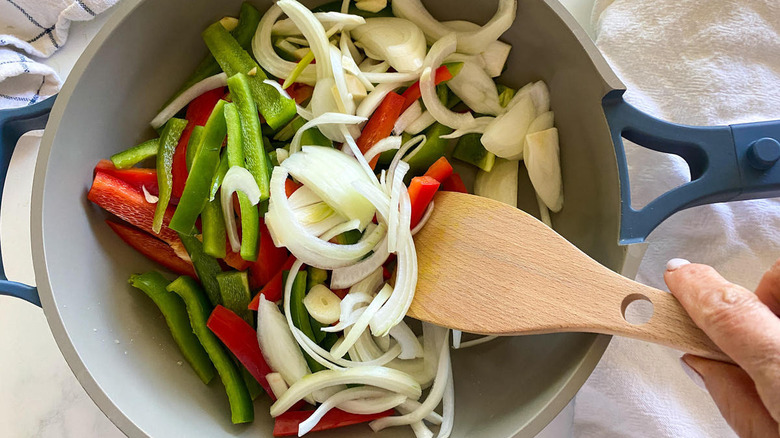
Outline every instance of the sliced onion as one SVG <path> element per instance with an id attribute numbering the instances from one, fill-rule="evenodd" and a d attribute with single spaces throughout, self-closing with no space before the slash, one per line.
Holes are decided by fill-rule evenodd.
<path id="1" fill-rule="evenodd" d="M 540 220 L 546 225 L 551 228 L 553 228 L 551 220 L 549 208 L 547 206 L 538 194 L 536 196 L 537 202 L 540 212 Z"/>
<path id="2" fill-rule="evenodd" d="M 474 186 L 474 193 L 479 196 L 486 197 L 512 206 L 517 208 L 518 186 L 518 179 L 519 165 L 517 161 L 497 158 L 490 172 L 479 170 L 475 179 Z"/>
<path id="3" fill-rule="evenodd" d="M 353 264 L 361 259 L 379 243 L 384 236 L 386 228 L 382 223 L 371 232 L 365 233 L 363 238 L 358 243 L 351 245 L 341 245 L 324 241 L 306 232 L 302 225 L 297 220 L 285 195 L 284 186 L 288 173 L 284 167 L 275 167 L 272 174 L 270 186 L 271 194 L 269 205 L 269 210 L 265 217 L 267 226 L 275 242 L 288 248 L 297 259 L 310 266 L 326 269 L 333 269 Z"/>
<path id="4" fill-rule="evenodd" d="M 275 398 L 277 399 L 283 395 L 289 387 L 282 376 L 278 372 L 267 373 L 266 378 Z"/>
<path id="5" fill-rule="evenodd" d="M 272 28 L 275 22 L 282 14 L 280 7 L 275 4 L 266 11 L 259 24 L 252 41 L 252 50 L 254 55 L 260 66 L 274 76 L 280 78 L 286 78 L 292 73 L 297 64 L 283 59 L 277 54 L 273 47 L 272 36 Z M 295 81 L 311 85 L 315 85 L 317 81 L 317 77 L 315 65 L 308 65 Z"/>
<path id="6" fill-rule="evenodd" d="M 374 360 L 384 354 L 384 351 L 379 348 L 368 330 L 364 328 L 353 347 L 350 351 L 354 351 L 361 361 L 367 361 Z M 345 331 L 345 338 L 353 329 L 352 327 Z"/>
<path id="7" fill-rule="evenodd" d="M 235 221 L 233 206 L 233 194 L 238 191 L 244 193 L 253 206 L 258 204 L 261 193 L 256 181 L 250 172 L 244 168 L 239 166 L 232 166 L 228 171 L 223 179 L 220 192 L 222 209 L 226 228 L 232 251 L 238 253 L 241 248 L 241 242 L 239 238 Z"/>
<path id="8" fill-rule="evenodd" d="M 339 404 L 337 408 L 349 413 L 355 414 L 366 415 L 374 413 L 383 412 L 398 406 L 407 400 L 406 396 L 399 394 L 388 394 L 388 395 L 344 402 Z"/>
<path id="9" fill-rule="evenodd" d="M 387 7 L 387 0 L 359 0 L 354 4 L 358 9 L 369 12 L 376 13 Z"/>
<path id="10" fill-rule="evenodd" d="M 487 127 L 481 138 L 481 142 L 486 149 L 499 157 L 515 160 L 523 156 L 523 144 L 527 130 L 530 125 L 536 116 L 534 107 L 531 97 L 526 94 L 512 107 L 505 113 L 494 119 Z"/>
<path id="11" fill-rule="evenodd" d="M 497 40 L 504 32 L 510 28 L 516 17 L 517 0 L 499 0 L 498 8 L 495 15 L 483 26 L 479 30 L 468 32 L 457 32 L 457 46 L 458 52 L 469 54 L 477 54 L 481 52 L 492 42 Z M 393 0 L 392 5 L 394 15 L 410 20 L 422 29 L 430 43 L 440 39 L 453 30 L 449 27 L 432 17 L 420 0 Z"/>
<path id="12" fill-rule="evenodd" d="M 320 197 L 308 187 L 304 185 L 299 188 L 289 196 L 288 201 L 291 208 L 295 210 L 296 209 L 317 203 L 323 201 Z"/>
<path id="13" fill-rule="evenodd" d="M 335 408 L 346 402 L 370 398 L 374 398 L 385 397 L 392 394 L 386 390 L 376 389 L 368 387 L 356 387 L 341 391 L 333 395 L 323 402 L 312 414 L 309 418 L 299 424 L 298 429 L 298 436 L 302 436 L 311 431 L 331 409 Z M 401 403 L 407 398 L 402 395 L 396 395 L 395 399 L 401 399 L 396 405 Z"/>
<path id="14" fill-rule="evenodd" d="M 563 205 L 563 196 L 558 133 L 556 127 L 531 134 L 526 137 L 528 147 L 525 152 L 524 160 L 528 171 L 529 177 L 537 193 L 551 211 L 556 212 L 560 211 Z"/>
<path id="15" fill-rule="evenodd" d="M 399 149 L 402 144 L 402 140 L 401 136 L 390 136 L 380 140 L 373 146 L 364 154 L 366 161 L 371 162 L 372 159 L 381 154 L 388 151 L 392 150 Z"/>
<path id="16" fill-rule="evenodd" d="M 376 432 L 388 427 L 411 424 L 422 420 L 439 405 L 443 397 L 447 385 L 448 375 L 451 371 L 448 336 L 449 330 L 441 343 L 436 376 L 432 388 L 426 399 L 419 408 L 408 414 L 400 416 L 387 417 L 373 421 L 368 425 Z"/>
<path id="17" fill-rule="evenodd" d="M 495 83 L 485 70 L 475 63 L 471 62 L 464 62 L 459 73 L 447 82 L 448 88 L 457 96 L 472 110 L 477 113 L 493 115 L 498 115 L 504 112 L 504 108 L 500 104 L 497 89 Z"/>
<path id="18" fill-rule="evenodd" d="M 455 408 L 455 397 L 454 386 L 453 369 L 450 367 L 442 400 L 442 413 L 443 420 L 439 431 L 438 438 L 449 438 L 450 435 L 454 426 Z"/>
<path id="19" fill-rule="evenodd" d="M 438 122 L 444 125 L 455 129 L 467 127 L 473 123 L 474 119 L 470 113 L 456 113 L 450 110 L 440 101 L 435 88 L 435 84 L 432 72 L 440 66 L 443 59 L 448 55 L 454 52 L 456 47 L 456 39 L 455 34 L 451 32 L 434 43 L 425 59 L 423 72 L 420 78 L 420 89 L 423 101 L 427 109 Z"/>
<path id="20" fill-rule="evenodd" d="M 398 239 L 402 225 L 401 216 L 401 205 L 402 193 L 408 191 L 403 182 L 403 180 L 410 167 L 408 163 L 400 160 L 393 172 L 389 187 L 390 201 L 390 208 L 388 220 L 388 251 L 392 253 L 397 252 L 398 244 Z"/>
<path id="21" fill-rule="evenodd" d="M 430 112 L 426 110 L 427 111 L 423 111 L 421 115 L 406 127 L 405 132 L 412 135 L 415 135 L 420 133 L 435 123 L 436 119 L 432 116 Z"/>
<path id="22" fill-rule="evenodd" d="M 423 347 L 413 332 L 405 322 L 401 321 L 398 325 L 394 326 L 389 332 L 389 336 L 395 339 L 401 345 L 402 353 L 397 357 L 400 359 L 405 360 L 423 357 L 424 353 Z"/>
<path id="23" fill-rule="evenodd" d="M 288 385 L 292 385 L 311 372 L 302 353 L 288 327 L 288 323 L 275 303 L 266 300 L 264 295 L 260 295 L 257 325 L 257 338 L 264 357 L 272 369 L 280 374 Z"/>
<path id="24" fill-rule="evenodd" d="M 329 241 L 339 235 L 349 231 L 355 230 L 359 230 L 360 224 L 360 220 L 350 220 L 337 225 L 330 229 L 319 237 L 323 240 Z"/>
<path id="25" fill-rule="evenodd" d="M 343 124 L 356 124 L 361 123 L 367 120 L 365 117 L 355 116 L 333 112 L 326 112 L 308 121 L 296 132 L 291 141 L 290 146 L 290 156 L 300 151 L 301 145 L 301 140 L 303 135 L 307 130 L 315 127 L 320 128 L 324 125 Z"/>
<path id="26" fill-rule="evenodd" d="M 483 344 L 494 340 L 498 338 L 498 336 L 494 336 L 483 336 L 479 338 L 461 343 L 459 348 L 464 349 Z"/>
<path id="27" fill-rule="evenodd" d="M 315 67 L 318 80 L 328 77 L 332 77 L 332 70 L 328 36 L 322 24 L 317 19 L 311 11 L 295 0 L 279 0 L 276 4 L 285 12 L 309 42 L 310 48 L 314 54 L 316 62 Z"/>
<path id="28" fill-rule="evenodd" d="M 512 46 L 501 41 L 494 41 L 487 45 L 484 51 L 476 57 L 481 60 L 480 65 L 491 77 L 496 77 L 500 76 L 502 72 Z M 479 25 L 470 21 L 457 20 L 453 21 L 448 21 L 444 23 L 453 30 L 460 32 L 465 32 L 476 31 L 480 29 Z"/>
<path id="29" fill-rule="evenodd" d="M 357 116 L 366 118 L 370 117 L 388 94 L 402 86 L 402 82 L 391 82 L 389 83 L 383 83 L 375 87 L 375 89 L 368 94 L 358 107 L 356 111 Z"/>
<path id="30" fill-rule="evenodd" d="M 328 205 L 324 202 L 314 204 L 294 210 L 296 218 L 306 230 L 308 232 L 316 236 L 320 236 L 334 227 L 347 221 L 345 218 L 336 212 Z"/>
<path id="31" fill-rule="evenodd" d="M 404 373 L 386 367 L 370 366 L 364 366 L 340 371 L 332 370 L 326 370 L 308 375 L 294 384 L 271 406 L 270 411 L 271 416 L 275 417 L 285 412 L 296 403 L 307 395 L 321 389 L 336 385 L 353 384 L 366 385 L 384 389 L 396 393 L 404 395 L 410 399 L 417 400 L 421 395 L 422 391 L 419 385 L 409 376 Z"/>
<path id="32" fill-rule="evenodd" d="M 401 135 L 407 128 L 410 124 L 416 120 L 421 116 L 423 111 L 419 99 L 413 102 L 411 106 L 404 111 L 399 117 L 396 122 L 393 129 L 393 133 L 396 135 Z"/>
<path id="33" fill-rule="evenodd" d="M 474 123 L 464 128 L 456 130 L 449 134 L 440 136 L 440 138 L 445 139 L 452 139 L 461 137 L 461 136 L 473 133 L 484 133 L 488 126 L 492 123 L 495 118 L 493 117 L 479 117 L 474 120 Z"/>
<path id="34" fill-rule="evenodd" d="M 146 201 L 147 202 L 151 204 L 155 204 L 159 201 L 158 197 L 153 195 L 147 190 L 145 186 L 142 186 L 142 190 Z"/>
<path id="35" fill-rule="evenodd" d="M 373 72 L 364 70 L 365 77 L 372 83 L 376 84 L 397 82 L 401 82 L 405 84 L 413 82 L 419 79 L 421 71 L 420 70 L 409 72 Z"/>
<path id="36" fill-rule="evenodd" d="M 392 327 L 402 321 L 412 303 L 417 282 L 417 258 L 410 230 L 406 230 L 404 236 L 399 236 L 400 246 L 397 254 L 398 260 L 395 287 L 390 298 L 374 316 L 371 321 L 371 331 L 374 336 L 385 336 Z"/>
<path id="37" fill-rule="evenodd" d="M 227 86 L 227 75 L 223 72 L 204 79 L 198 82 L 179 95 L 158 114 L 150 123 L 153 129 L 158 129 L 163 126 L 166 122 L 180 111 L 193 100 L 204 93 L 215 89 Z"/>
<path id="38" fill-rule="evenodd" d="M 427 142 L 427 137 L 424 135 L 419 135 L 412 138 L 402 145 L 394 157 L 388 169 L 388 178 L 391 183 L 394 181 L 394 174 L 401 160 L 413 156 L 420 148 L 423 145 Z M 414 148 L 414 150 L 406 157 L 407 153 Z"/>
<path id="39" fill-rule="evenodd" d="M 413 72 L 421 68 L 426 51 L 425 35 L 415 24 L 406 19 L 394 17 L 378 17 L 366 19 L 365 24 L 352 29 L 351 34 L 357 45 L 363 47 L 367 55 L 379 60 L 386 60 L 397 72 Z"/>
<path id="40" fill-rule="evenodd" d="M 387 260 L 390 254 L 387 247 L 387 237 L 385 237 L 373 251 L 373 253 L 368 257 L 353 265 L 333 270 L 331 277 L 331 288 L 343 289 L 351 286 L 364 279 L 384 264 Z"/>
<path id="41" fill-rule="evenodd" d="M 456 349 L 460 348 L 462 336 L 462 331 L 458 330 L 452 329 L 452 349 Z"/>
<path id="42" fill-rule="evenodd" d="M 356 109 L 353 97 L 349 92 L 347 84 L 346 77 L 342 64 L 342 54 L 338 49 L 332 46 L 329 46 L 329 51 L 331 59 L 332 73 L 336 87 L 338 91 L 338 96 L 343 106 L 343 113 L 350 114 L 354 114 Z"/>
<path id="43" fill-rule="evenodd" d="M 341 26 L 345 30 L 350 30 L 365 23 L 365 19 L 359 15 L 347 14 L 343 14 L 339 12 L 317 12 L 312 15 L 321 23 L 324 28 L 330 28 L 337 25 Z M 281 36 L 302 35 L 301 31 L 295 23 L 290 19 L 284 19 L 273 24 L 272 30 L 272 34 L 276 36 Z"/>
<path id="44" fill-rule="evenodd" d="M 372 319 L 381 307 L 389 298 L 393 290 L 392 286 L 385 285 L 376 296 L 351 328 L 350 332 L 346 336 L 342 344 L 331 353 L 334 357 L 339 358 L 343 357 L 352 346 L 357 342 L 358 338 L 366 329 Z"/>
<path id="45" fill-rule="evenodd" d="M 415 227 L 411 232 L 413 236 L 417 234 L 425 225 L 431 216 L 434 208 L 434 201 L 432 200 L 429 204 L 423 216 Z"/>
<path id="46" fill-rule="evenodd" d="M 365 73 L 385 73 L 389 68 L 389 63 L 386 61 L 378 62 L 370 58 L 366 58 L 359 64 L 359 68 Z"/>

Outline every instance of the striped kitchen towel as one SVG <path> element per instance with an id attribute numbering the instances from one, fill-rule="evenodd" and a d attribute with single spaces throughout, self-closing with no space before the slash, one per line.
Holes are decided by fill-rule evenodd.
<path id="1" fill-rule="evenodd" d="M 119 0 L 0 0 L 0 109 L 21 106 L 31 105 L 56 93 L 62 84 L 54 69 L 30 57 L 44 58 L 48 57 L 58 50 L 66 41 L 71 21 L 88 21 L 114 4 Z"/>

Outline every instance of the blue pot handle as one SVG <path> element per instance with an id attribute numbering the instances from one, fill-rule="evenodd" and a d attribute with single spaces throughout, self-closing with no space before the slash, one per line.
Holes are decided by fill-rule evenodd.
<path id="1" fill-rule="evenodd" d="M 45 128 L 55 97 L 51 97 L 34 105 L 20 108 L 0 111 L 0 190 L 4 187 L 9 165 L 13 152 L 20 137 L 28 131 Z M 0 259 L 0 295 L 7 295 L 23 299 L 40 307 L 41 303 L 36 287 L 8 280 L 5 273 L 1 258 Z M 2 191 L 0 191 L 0 203 L 2 196 Z"/>
<path id="2" fill-rule="evenodd" d="M 619 240 L 622 245 L 642 242 L 661 222 L 678 211 L 695 206 L 712 203 L 780 196 L 780 166 L 775 165 L 780 156 L 780 121 L 773 121 L 725 126 L 701 127 L 672 124 L 649 116 L 627 103 L 623 98 L 624 90 L 615 90 L 604 97 L 603 107 L 610 129 L 619 171 L 621 200 L 621 222 Z M 639 210 L 632 208 L 627 162 L 622 138 L 656 151 L 678 155 L 685 160 L 690 168 L 691 181 L 663 194 Z"/>

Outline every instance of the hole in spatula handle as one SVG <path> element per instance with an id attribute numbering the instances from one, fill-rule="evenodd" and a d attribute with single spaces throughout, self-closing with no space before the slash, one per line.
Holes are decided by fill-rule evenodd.
<path id="1" fill-rule="evenodd" d="M 653 305 L 649 298 L 641 294 L 631 294 L 625 297 L 621 305 L 621 312 L 624 319 L 632 325 L 641 325 L 647 323 L 652 318 L 654 310 Z"/>

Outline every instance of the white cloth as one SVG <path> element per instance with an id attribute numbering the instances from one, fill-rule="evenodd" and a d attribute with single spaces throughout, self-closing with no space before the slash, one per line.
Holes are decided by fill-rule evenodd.
<path id="1" fill-rule="evenodd" d="M 780 119 L 780 3 L 776 0 L 596 0 L 593 16 L 597 44 L 627 87 L 626 100 L 645 111 L 665 120 L 692 125 L 711 125 Z M 598 366 L 575 400 L 574 436 L 579 437 L 672 437 L 701 438 L 734 436 L 708 395 L 685 375 L 678 360 L 680 353 L 667 348 L 631 340 L 614 338 Z M 637 278 L 640 282 L 667 290 L 662 277 L 667 259 L 678 257 L 712 265 L 728 279 L 753 289 L 762 275 L 780 255 L 780 200 L 769 199 L 698 207 L 675 214 L 653 232 Z M 665 191 L 689 180 L 689 172 L 683 160 L 627 144 L 627 150 L 634 206 L 644 205 Z"/>
<path id="2" fill-rule="evenodd" d="M 0 109 L 31 105 L 58 92 L 62 81 L 51 68 L 11 49 L 16 49 L 35 57 L 48 57 L 61 47 L 66 41 L 71 21 L 87 21 L 106 10 L 119 0 L 0 0 Z"/>

